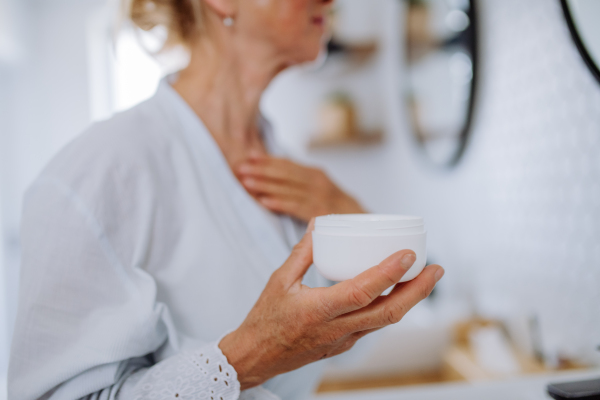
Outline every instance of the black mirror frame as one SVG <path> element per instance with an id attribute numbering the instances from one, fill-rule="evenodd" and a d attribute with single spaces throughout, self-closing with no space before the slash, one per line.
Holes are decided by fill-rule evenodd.
<path id="1" fill-rule="evenodd" d="M 472 80 L 468 107 L 464 125 L 459 135 L 460 144 L 454 156 L 446 163 L 435 164 L 441 168 L 450 169 L 456 167 L 461 160 L 467 148 L 471 133 L 475 111 L 475 107 L 478 89 L 479 71 L 479 21 L 477 17 L 478 8 L 477 4 L 478 0 L 469 0 L 469 9 L 467 13 L 471 23 L 468 29 L 471 34 L 469 38 L 471 43 L 472 49 L 471 57 L 472 65 Z M 427 153 L 422 143 L 419 139 L 419 144 L 423 153 Z M 413 129 L 416 129 L 415 122 L 411 117 L 411 124 Z"/>
<path id="2" fill-rule="evenodd" d="M 460 136 L 460 146 L 455 156 L 445 167 L 451 168 L 456 166 L 462 158 L 465 152 L 470 139 L 477 95 L 479 74 L 479 21 L 477 17 L 478 6 L 476 4 L 478 0 L 470 0 L 470 6 L 467 14 L 471 22 L 470 31 L 472 34 L 471 38 L 472 50 L 471 59 L 472 57 L 472 79 L 471 90 L 466 120 Z"/>
<path id="3" fill-rule="evenodd" d="M 565 18 L 572 38 L 579 52 L 585 63 L 595 78 L 600 84 L 600 66 L 597 65 L 591 57 L 580 36 L 572 16 L 567 0 L 560 0 L 560 2 L 563 12 Z"/>

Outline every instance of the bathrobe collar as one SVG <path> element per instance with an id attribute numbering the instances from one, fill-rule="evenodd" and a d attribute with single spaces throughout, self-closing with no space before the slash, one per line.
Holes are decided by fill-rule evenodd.
<path id="1" fill-rule="evenodd" d="M 291 248 L 290 243 L 295 244 L 299 239 L 294 221 L 290 217 L 282 216 L 282 223 L 287 239 L 282 236 L 267 217 L 267 211 L 252 198 L 233 173 L 220 148 L 202 121 L 177 92 L 169 84 L 170 77 L 166 77 L 160 83 L 155 96 L 170 123 L 176 131 L 182 132 L 183 138 L 187 143 L 197 165 L 200 179 L 210 181 L 209 187 L 220 187 L 222 191 L 208 191 L 206 201 L 214 211 L 214 217 L 222 220 L 221 227 L 240 227 L 231 233 L 239 238 L 238 244 L 244 247 L 251 254 L 259 273 L 266 278 L 288 258 Z M 274 139 L 270 125 L 261 116 L 261 126 L 269 152 L 276 155 L 281 152 L 274 145 Z M 248 237 L 252 237 L 252 243 L 248 243 Z M 210 167 L 210 172 L 204 169 Z M 239 226 L 240 222 L 245 226 Z"/>

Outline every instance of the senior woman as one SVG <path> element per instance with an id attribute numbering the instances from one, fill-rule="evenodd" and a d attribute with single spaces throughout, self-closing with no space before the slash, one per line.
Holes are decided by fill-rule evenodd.
<path id="1" fill-rule="evenodd" d="M 311 236 L 298 234 L 298 228 L 315 215 L 363 211 L 356 201 L 336 187 L 323 173 L 277 158 L 270 127 L 259 115 L 259 99 L 270 81 L 286 67 L 314 59 L 318 55 L 330 0 L 133 0 L 129 7 L 131 19 L 143 30 L 162 23 L 169 29 L 169 43 L 186 44 L 192 56 L 188 67 L 163 82 L 152 99 L 93 127 L 68 146 L 50 163 L 26 194 L 22 230 L 23 253 L 20 300 L 9 371 L 9 399 L 49 399 L 296 399 L 305 397 L 314 386 L 322 366 L 316 361 L 345 352 L 362 336 L 400 320 L 409 309 L 430 293 L 444 269 L 431 265 L 414 281 L 396 286 L 386 297 L 380 294 L 396 283 L 416 259 L 411 251 L 401 251 L 354 279 L 328 287 L 312 268 Z"/>

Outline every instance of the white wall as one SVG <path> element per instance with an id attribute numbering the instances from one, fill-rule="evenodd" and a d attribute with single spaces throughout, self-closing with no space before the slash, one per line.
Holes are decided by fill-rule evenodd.
<path id="1" fill-rule="evenodd" d="M 453 268 L 463 267 L 480 310 L 488 314 L 527 313 L 539 317 L 544 351 L 551 358 L 562 354 L 600 363 L 599 353 L 595 349 L 600 343 L 600 289 L 600 156 L 600 85 L 587 69 L 572 42 L 558 3 L 545 0 L 482 1 L 483 70 L 478 109 L 473 138 L 465 159 L 458 169 L 441 181 L 408 162 L 402 165 L 404 185 L 409 188 L 421 188 L 420 195 L 408 197 L 406 205 L 429 216 L 431 231 L 438 233 L 431 244 L 441 259 Z"/>
<path id="2" fill-rule="evenodd" d="M 37 0 L 4 0 L 2 11 L 9 10 L 11 44 L 15 45 L 9 53 L 3 52 L 0 58 L 0 197 L 0 248 L 0 364 L 0 399 L 4 398 L 1 384 L 6 372 L 9 339 L 15 316 L 19 261 L 18 230 L 23 192 L 45 164 L 61 147 L 84 129 L 90 122 L 90 97 L 88 81 L 88 68 L 86 27 L 89 17 L 105 4 L 105 0 L 57 0 L 53 1 Z"/>
<path id="3" fill-rule="evenodd" d="M 11 0 L 0 0 L 0 134 L 0 400 L 6 399 L 6 377 L 9 349 L 8 350 L 10 328 L 9 323 L 9 314 L 10 304 L 8 279 L 10 275 L 8 269 L 9 261 L 7 249 L 11 242 L 5 229 L 7 217 L 6 213 L 8 196 L 10 192 L 7 183 L 12 171 L 12 166 L 10 157 L 12 140 L 11 134 L 14 124 L 12 116 L 12 94 L 14 73 L 19 57 L 17 49 L 18 42 L 16 26 L 18 22 L 19 10 L 18 3 Z"/>
<path id="4" fill-rule="evenodd" d="M 586 68 L 569 35 L 558 1 L 530 0 L 480 0 L 482 62 L 475 125 L 465 157 L 455 169 L 444 170 L 431 166 L 418 150 L 411 136 L 398 87 L 402 83 L 401 40 L 397 31 L 402 9 L 395 0 L 369 2 L 380 11 L 382 33 L 387 52 L 377 62 L 372 83 L 378 86 L 381 102 L 386 109 L 387 143 L 379 148 L 308 153 L 290 149 L 300 158 L 325 166 L 338 181 L 355 193 L 371 210 L 425 215 L 429 231 L 430 254 L 449 271 L 440 288 L 448 299 L 462 296 L 472 300 L 475 311 L 492 316 L 520 315 L 539 319 L 543 350 L 550 361 L 562 355 L 600 364 L 600 354 L 595 349 L 600 343 L 600 176 L 600 85 Z M 285 116 L 306 108 L 302 101 L 316 101 L 304 92 L 304 81 L 292 73 L 281 78 L 271 90 L 265 105 L 268 113 L 275 102 Z M 295 132 L 306 138 L 312 128 L 300 118 L 287 119 L 272 115 L 285 144 L 302 140 L 285 136 Z M 308 77 L 309 87 L 317 85 Z"/>
<path id="5" fill-rule="evenodd" d="M 4 193 L 2 189 L 3 185 L 3 181 L 2 177 L 6 174 L 5 152 L 0 147 L 0 400 L 6 399 L 6 387 L 5 377 L 7 369 L 8 351 L 8 345 L 9 341 L 7 324 L 8 318 L 8 299 L 6 279 L 6 264 L 4 235 L 2 234 L 3 222 L 3 205 Z M 0 93 L 0 126 L 6 126 L 5 122 L 7 118 L 6 112 L 8 99 Z M 6 87 L 5 74 L 3 74 L 3 68 L 0 68 L 0 87 Z"/>

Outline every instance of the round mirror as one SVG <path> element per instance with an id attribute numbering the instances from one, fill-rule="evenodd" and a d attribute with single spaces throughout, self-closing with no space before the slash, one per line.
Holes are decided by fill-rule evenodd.
<path id="1" fill-rule="evenodd" d="M 572 36 L 578 49 L 586 63 L 596 78 L 600 81 L 600 1 L 596 0 L 561 0 L 562 7 Z"/>
<path id="2" fill-rule="evenodd" d="M 406 0 L 406 21 L 405 25 L 407 76 L 407 103 L 411 117 L 414 134 L 428 156 L 434 163 L 444 166 L 457 164 L 465 148 L 472 118 L 477 70 L 477 44 L 474 0 Z"/>

